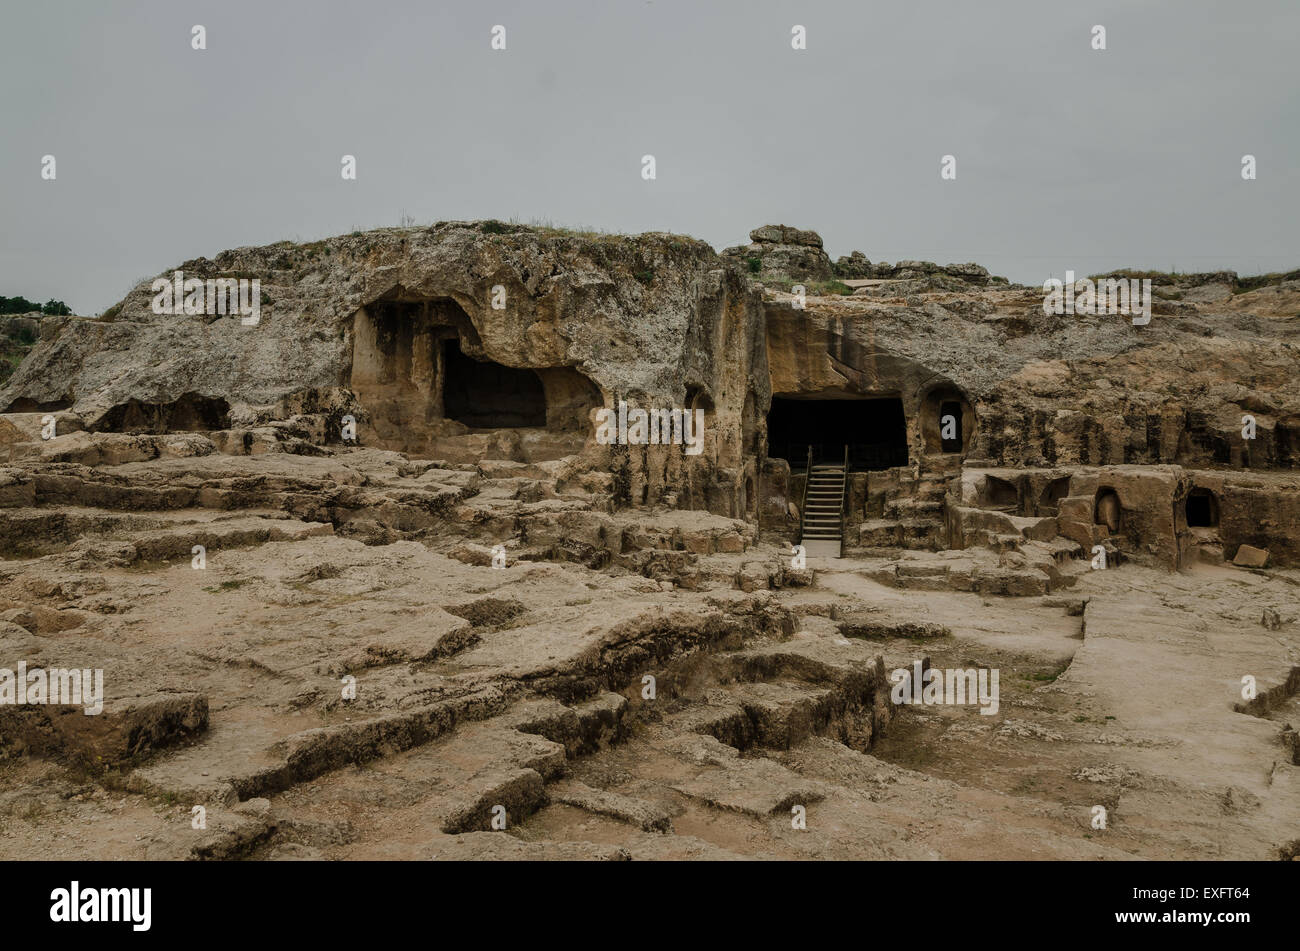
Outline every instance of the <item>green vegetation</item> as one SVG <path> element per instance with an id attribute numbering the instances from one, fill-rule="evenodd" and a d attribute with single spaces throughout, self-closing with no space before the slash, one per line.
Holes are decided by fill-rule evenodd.
<path id="1" fill-rule="evenodd" d="M 64 302 L 51 299 L 43 305 L 28 300 L 22 296 L 8 297 L 0 296 L 0 314 L 23 314 L 37 312 L 47 315 L 64 316 L 71 315 L 72 311 Z"/>
<path id="2" fill-rule="evenodd" d="M 37 341 L 38 335 L 35 329 L 24 320 L 12 319 L 0 326 L 0 384 L 8 379 L 22 362 Z"/>
<path id="3" fill-rule="evenodd" d="M 1023 679 L 1035 682 L 1046 683 L 1054 682 L 1069 667 L 1069 661 L 1062 664 L 1053 670 L 1046 672 L 1020 673 L 1019 676 Z"/>
<path id="4" fill-rule="evenodd" d="M 1243 293 L 1267 286 L 1280 284 L 1284 282 L 1300 280 L 1300 270 L 1294 270 L 1289 272 L 1277 272 L 1241 278 L 1238 279 L 1234 293 Z"/>
<path id="5" fill-rule="evenodd" d="M 548 219 L 531 219 L 526 223 L 522 223 L 512 218 L 509 223 L 514 231 L 529 229 L 544 235 L 563 237 L 578 237 L 590 240 L 615 237 L 620 235 L 588 227 L 578 227 L 559 225 Z"/>
<path id="6" fill-rule="evenodd" d="M 1089 279 L 1095 281 L 1111 278 L 1119 279 L 1140 280 L 1149 279 L 1154 284 L 1174 284 L 1187 282 L 1204 283 L 1203 279 L 1219 274 L 1227 275 L 1232 272 L 1208 272 L 1204 274 L 1181 272 L 1174 270 L 1167 271 L 1128 269 L 1122 269 L 1114 271 L 1091 275 Z M 1244 277 L 1234 276 L 1232 291 L 1235 295 L 1292 281 L 1300 281 L 1300 269 L 1287 272 L 1275 272 Z M 1181 293 L 1171 292 L 1161 296 L 1167 299 L 1176 300 L 1181 299 Z"/>
<path id="7" fill-rule="evenodd" d="M 1107 278 L 1135 280 L 1149 279 L 1154 283 L 1175 283 L 1191 275 L 1174 270 L 1166 272 L 1151 270 L 1120 269 L 1098 274 L 1090 275 L 1088 279 L 1094 281 L 1103 280 Z"/>
<path id="8" fill-rule="evenodd" d="M 785 279 L 765 279 L 761 282 L 766 286 L 789 292 L 798 284 L 802 284 L 805 288 L 807 296 L 848 296 L 854 293 L 853 288 L 837 280 L 813 281 L 797 281 Z"/>

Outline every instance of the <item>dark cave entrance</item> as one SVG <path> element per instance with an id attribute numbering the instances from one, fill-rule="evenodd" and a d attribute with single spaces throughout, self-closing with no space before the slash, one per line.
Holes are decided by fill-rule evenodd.
<path id="1" fill-rule="evenodd" d="M 478 361 L 461 352 L 458 339 L 444 340 L 443 402 L 445 416 L 476 429 L 545 427 L 547 422 L 547 400 L 541 380 L 534 370 L 509 367 L 489 361 Z"/>
<path id="2" fill-rule="evenodd" d="M 1119 496 L 1113 488 L 1106 486 L 1101 486 L 1095 495 L 1094 508 L 1094 524 L 1104 526 L 1112 533 L 1118 532 L 1122 524 L 1122 506 Z"/>
<path id="3" fill-rule="evenodd" d="M 963 450 L 962 427 L 963 406 L 957 401 L 943 401 L 940 406 L 940 435 L 941 451 L 945 453 L 959 453 Z"/>
<path id="4" fill-rule="evenodd" d="M 1202 488 L 1193 488 L 1189 494 L 1186 503 L 1186 519 L 1188 527 L 1216 527 L 1219 522 L 1219 507 L 1217 499 L 1210 490 Z"/>
<path id="5" fill-rule="evenodd" d="M 209 397 L 189 391 L 170 403 L 147 403 L 134 398 L 113 407 L 105 414 L 94 428 L 105 432 L 161 434 L 179 432 L 212 432 L 229 428 L 229 405 L 225 399 Z"/>
<path id="6" fill-rule="evenodd" d="M 769 456 L 786 459 L 793 470 L 803 471 L 811 445 L 814 463 L 842 464 L 847 445 L 852 469 L 859 471 L 887 469 L 908 464 L 906 422 L 901 398 L 881 398 L 810 399 L 774 397 L 768 417 Z"/>
<path id="7" fill-rule="evenodd" d="M 961 454 L 968 451 L 972 435 L 977 427 L 973 409 L 968 399 L 955 386 L 941 385 L 933 388 L 921 400 L 918 419 L 925 453 Z"/>

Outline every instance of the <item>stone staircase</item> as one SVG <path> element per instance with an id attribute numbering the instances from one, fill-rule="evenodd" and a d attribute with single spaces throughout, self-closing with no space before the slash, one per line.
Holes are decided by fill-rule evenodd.
<path id="1" fill-rule="evenodd" d="M 802 522 L 801 541 L 808 555 L 827 557 L 840 557 L 842 542 L 842 523 L 846 473 L 844 465 L 820 465 L 813 465 L 809 472 L 805 505 Z"/>

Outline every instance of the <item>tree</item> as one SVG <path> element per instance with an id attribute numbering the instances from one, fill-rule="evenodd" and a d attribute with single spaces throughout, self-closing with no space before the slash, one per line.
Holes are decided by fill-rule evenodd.
<path id="1" fill-rule="evenodd" d="M 4 297 L 0 296 L 0 313 L 7 314 L 18 314 L 27 313 L 33 311 L 40 311 L 40 305 L 30 301 L 20 296 L 10 297 Z"/>
<path id="2" fill-rule="evenodd" d="M 22 314 L 34 312 L 50 315 L 66 316 L 72 314 L 72 310 L 64 302 L 52 299 L 43 305 L 20 296 L 8 297 L 0 296 L 0 314 Z"/>

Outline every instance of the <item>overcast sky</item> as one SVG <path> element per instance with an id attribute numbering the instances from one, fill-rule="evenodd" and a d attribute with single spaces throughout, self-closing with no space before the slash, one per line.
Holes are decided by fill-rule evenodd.
<path id="1" fill-rule="evenodd" d="M 4 2 L 0 16 L 0 295 L 64 299 L 78 314 L 99 314 L 137 282 L 192 257 L 285 239 L 313 240 L 358 229 L 446 219 L 512 218 L 620 232 L 671 231 L 699 236 L 718 248 L 743 243 L 754 226 L 779 222 L 820 231 L 832 258 L 859 249 L 873 260 L 977 261 L 1019 283 L 1118 267 L 1255 272 L 1300 268 L 1300 3 L 1295 0 L 803 0 L 377 1 Z M 1241 180 L 1242 155 L 1257 156 L 1258 180 Z M 340 178 L 342 155 L 357 156 L 357 181 Z M 956 181 L 939 178 L 944 154 L 957 157 Z M 207 50 L 191 49 L 192 25 L 207 27 Z M 1107 50 L 1090 49 L 1094 24 L 1106 26 Z M 656 156 L 657 180 L 641 179 L 643 154 Z M 495 24 L 506 26 L 506 51 L 489 48 Z M 791 49 L 793 25 L 806 26 L 807 50 Z M 55 155 L 57 179 L 41 180 L 41 159 Z"/>

